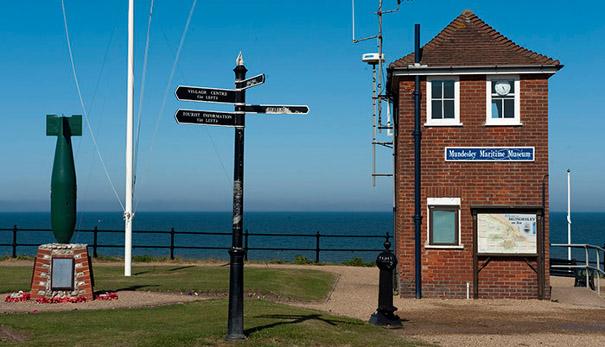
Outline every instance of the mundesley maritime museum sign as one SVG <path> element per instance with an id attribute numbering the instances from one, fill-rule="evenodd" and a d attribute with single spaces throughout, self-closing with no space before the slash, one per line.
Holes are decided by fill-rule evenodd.
<path id="1" fill-rule="evenodd" d="M 445 147 L 445 161 L 495 161 L 514 162 L 535 161 L 535 147 Z"/>

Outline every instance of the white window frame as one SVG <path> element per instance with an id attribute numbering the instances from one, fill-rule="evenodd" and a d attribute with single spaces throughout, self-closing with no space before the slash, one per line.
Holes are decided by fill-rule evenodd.
<path id="1" fill-rule="evenodd" d="M 486 119 L 485 126 L 518 126 L 523 124 L 521 122 L 520 105 L 521 85 L 519 75 L 488 75 L 486 78 Z M 513 80 L 515 93 L 514 106 L 515 118 L 492 118 L 492 82 L 498 80 Z"/>
<path id="2" fill-rule="evenodd" d="M 426 121 L 425 126 L 460 126 L 464 125 L 460 121 L 460 82 L 458 76 L 427 76 L 426 81 Z M 432 80 L 454 80 L 454 119 L 432 119 Z"/>
<path id="3" fill-rule="evenodd" d="M 464 246 L 462 242 L 462 235 L 461 216 L 462 212 L 460 206 L 461 208 L 461 199 L 458 197 L 443 197 L 439 198 L 427 198 L 427 205 L 426 209 L 427 215 L 427 224 L 425 248 L 430 249 L 464 249 Z M 434 245 L 430 244 L 430 206 L 458 206 L 458 245 Z"/>

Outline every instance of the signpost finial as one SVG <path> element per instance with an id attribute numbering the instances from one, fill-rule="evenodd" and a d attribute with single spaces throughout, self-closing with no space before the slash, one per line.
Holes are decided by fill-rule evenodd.
<path id="1" fill-rule="evenodd" d="M 236 65 L 238 66 L 242 66 L 244 65 L 244 61 L 242 51 L 240 51 L 236 59 Z"/>

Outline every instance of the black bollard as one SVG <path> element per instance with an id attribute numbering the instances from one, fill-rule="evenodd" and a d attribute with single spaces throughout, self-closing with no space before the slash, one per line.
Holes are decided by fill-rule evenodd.
<path id="1" fill-rule="evenodd" d="M 379 280 L 379 284 L 378 307 L 375 313 L 372 314 L 368 323 L 375 325 L 389 328 L 401 328 L 402 326 L 400 319 L 394 312 L 398 310 L 393 305 L 393 271 L 397 264 L 397 260 L 394 254 L 390 250 L 390 244 L 388 234 L 384 243 L 385 250 L 379 254 L 376 260 L 376 264 L 380 271 Z"/>

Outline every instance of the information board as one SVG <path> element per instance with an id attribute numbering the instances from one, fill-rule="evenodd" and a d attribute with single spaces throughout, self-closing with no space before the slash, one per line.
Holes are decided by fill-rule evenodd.
<path id="1" fill-rule="evenodd" d="M 537 254 L 537 215 L 534 213 L 479 213 L 477 216 L 477 228 L 478 254 L 492 254 L 515 255 Z"/>

